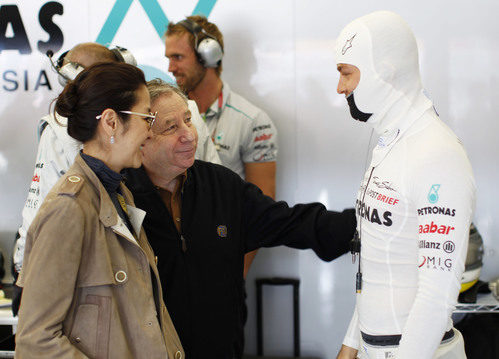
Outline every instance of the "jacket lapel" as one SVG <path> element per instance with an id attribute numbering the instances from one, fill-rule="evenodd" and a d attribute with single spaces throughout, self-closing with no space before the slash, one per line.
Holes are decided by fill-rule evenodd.
<path id="1" fill-rule="evenodd" d="M 111 226 L 111 229 L 117 234 L 123 237 L 137 245 L 139 244 L 128 228 L 122 219 L 118 215 L 117 222 L 115 225 Z"/>
<path id="2" fill-rule="evenodd" d="M 146 212 L 141 209 L 132 206 L 127 204 L 127 209 L 130 221 L 134 230 L 137 235 L 140 235 L 140 232 L 142 224 L 146 214 Z"/>
<path id="3" fill-rule="evenodd" d="M 106 227 L 110 227 L 113 231 L 136 245 L 140 246 L 135 238 L 117 212 L 106 190 L 96 175 L 88 166 L 79 154 L 75 159 L 75 163 L 79 165 L 82 171 L 88 179 L 94 186 L 97 190 L 99 195 L 99 219 Z M 145 211 L 142 216 L 139 211 L 135 215 L 137 219 L 131 220 L 132 224 L 137 234 L 145 215 Z M 124 185 L 120 185 L 127 205 L 127 211 L 129 207 L 128 203 L 134 203 L 129 192 Z M 142 210 L 136 209 L 136 210 L 144 212 Z"/>

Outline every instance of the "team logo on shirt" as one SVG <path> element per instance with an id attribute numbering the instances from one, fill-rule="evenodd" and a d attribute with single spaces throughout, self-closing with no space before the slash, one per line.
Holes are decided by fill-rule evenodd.
<path id="1" fill-rule="evenodd" d="M 259 145 L 255 145 L 254 148 L 254 149 L 258 150 L 256 149 L 262 150 L 267 149 L 270 147 L 266 144 L 257 144 Z M 272 146 L 273 148 L 273 143 Z"/>
<path id="2" fill-rule="evenodd" d="M 442 244 L 438 242 L 433 242 L 424 240 L 420 240 L 419 243 L 419 248 L 424 249 L 435 249 L 439 250 L 441 249 L 447 253 L 451 253 L 455 251 L 455 246 L 454 242 L 450 241 L 447 241 Z"/>
<path id="3" fill-rule="evenodd" d="M 227 226 L 225 225 L 219 225 L 217 228 L 217 233 L 219 236 L 219 237 L 223 238 L 227 237 Z"/>
<path id="4" fill-rule="evenodd" d="M 265 125 L 263 125 L 254 127 L 252 131 L 255 132 L 267 129 L 270 129 L 271 127 L 271 125 L 269 124 Z"/>
<path id="5" fill-rule="evenodd" d="M 30 192 L 28 193 L 32 193 L 36 195 L 37 196 L 39 196 L 40 190 L 41 189 L 37 188 L 30 187 L 28 191 Z"/>
<path id="6" fill-rule="evenodd" d="M 217 149 L 218 150 L 222 149 L 226 150 L 229 150 L 230 148 L 230 146 L 225 144 L 220 143 L 216 143 L 215 145 Z"/>
<path id="7" fill-rule="evenodd" d="M 268 162 L 275 161 L 276 159 L 276 154 L 274 150 L 276 144 L 272 143 L 260 143 L 253 146 L 254 151 L 255 150 L 261 150 L 259 151 L 253 155 L 253 161 L 258 162 L 263 161 Z"/>
<path id="8" fill-rule="evenodd" d="M 387 196 L 376 191 L 369 189 L 366 193 L 368 196 L 382 202 L 392 205 L 396 205 L 399 201 L 399 199 L 393 197 Z"/>
<path id="9" fill-rule="evenodd" d="M 372 223 L 375 223 L 389 227 L 393 224 L 391 217 L 393 212 L 387 211 L 379 212 L 377 208 L 372 208 L 361 201 L 357 200 L 357 214 L 361 217 L 366 219 Z"/>
<path id="10" fill-rule="evenodd" d="M 424 207 L 417 210 L 419 216 L 421 216 L 431 214 L 438 214 L 455 217 L 456 209 L 454 209 L 443 207 L 439 207 L 435 206 L 433 207 Z"/>
<path id="11" fill-rule="evenodd" d="M 254 142 L 257 142 L 272 139 L 270 138 L 274 135 L 271 133 L 269 134 L 263 134 L 259 136 L 255 137 Z"/>
<path id="12" fill-rule="evenodd" d="M 454 242 L 450 241 L 445 241 L 442 246 L 444 251 L 447 253 L 451 253 L 454 252 L 455 248 L 455 246 Z"/>
<path id="13" fill-rule="evenodd" d="M 26 208 L 37 209 L 39 204 L 39 200 L 38 199 L 28 198 L 25 204 L 25 206 Z"/>
<path id="14" fill-rule="evenodd" d="M 40 182 L 40 176 L 39 176 L 35 174 L 32 178 L 32 182 Z"/>
<path id="15" fill-rule="evenodd" d="M 434 224 L 433 220 L 430 224 L 419 225 L 419 233 L 436 233 L 440 234 L 447 235 L 451 232 L 449 231 L 455 230 L 455 227 L 443 225 Z"/>
<path id="16" fill-rule="evenodd" d="M 420 240 L 419 243 L 419 248 L 430 249 L 440 249 L 441 243 L 436 242 L 432 242 L 424 240 Z"/>
<path id="17" fill-rule="evenodd" d="M 263 153 L 265 154 L 257 155 L 253 156 L 253 160 L 256 162 L 264 161 L 267 162 L 275 161 L 275 157 L 273 153 Z"/>
<path id="18" fill-rule="evenodd" d="M 419 264 L 419 268 L 425 267 L 431 269 L 437 269 L 450 271 L 452 267 L 453 263 L 451 258 L 445 258 L 437 256 L 422 256 L 422 261 L 420 265 Z"/>
<path id="19" fill-rule="evenodd" d="M 440 189 L 440 184 L 433 184 L 431 187 L 427 197 L 429 202 L 433 204 L 437 203 L 439 199 L 438 193 L 439 187 Z"/>

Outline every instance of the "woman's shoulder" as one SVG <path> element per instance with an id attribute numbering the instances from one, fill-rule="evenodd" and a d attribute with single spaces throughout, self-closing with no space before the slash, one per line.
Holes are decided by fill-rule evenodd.
<path id="1" fill-rule="evenodd" d="M 63 174 L 52 188 L 44 202 L 53 202 L 57 203 L 61 202 L 66 203 L 70 201 L 77 203 L 82 202 L 87 202 L 93 198 L 98 197 L 98 193 L 94 189 L 95 186 L 92 183 L 92 181 L 85 172 L 83 168 L 76 162 L 75 162 L 64 175 Z"/>
<path id="2" fill-rule="evenodd" d="M 87 184 L 88 180 L 78 164 L 74 163 L 67 171 L 66 173 L 62 175 L 53 187 L 51 191 L 51 195 L 65 195 L 75 197 L 79 194 L 83 187 Z"/>

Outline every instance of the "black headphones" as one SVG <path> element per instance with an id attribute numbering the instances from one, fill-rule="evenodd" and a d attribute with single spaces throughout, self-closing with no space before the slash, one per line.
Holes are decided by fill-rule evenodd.
<path id="1" fill-rule="evenodd" d="M 185 19 L 177 23 L 187 29 L 188 31 L 194 35 L 195 39 L 194 48 L 197 56 L 201 64 L 205 67 L 214 68 L 218 67 L 222 59 L 223 55 L 223 50 L 220 44 L 213 35 L 207 33 L 199 24 L 194 21 L 189 19 Z M 200 41 L 198 35 L 203 33 L 206 37 Z"/>
<path id="2" fill-rule="evenodd" d="M 54 70 L 58 73 L 58 80 L 61 85 L 65 86 L 68 81 L 74 80 L 79 73 L 85 69 L 81 64 L 74 62 L 69 62 L 64 65 L 64 57 L 68 54 L 69 50 L 61 54 L 54 64 L 53 57 L 53 51 L 49 49 L 46 53 Z M 117 46 L 110 50 L 114 55 L 117 61 L 127 63 L 137 67 L 137 61 L 128 49 L 122 47 Z"/>

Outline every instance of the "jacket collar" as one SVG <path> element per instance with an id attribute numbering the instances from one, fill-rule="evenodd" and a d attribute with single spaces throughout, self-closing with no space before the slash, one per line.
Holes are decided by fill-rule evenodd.
<path id="1" fill-rule="evenodd" d="M 90 168 L 79 154 L 75 159 L 75 166 L 83 173 L 86 178 L 98 192 L 100 205 L 99 214 L 99 219 L 105 227 L 110 227 L 118 234 L 137 244 L 137 241 L 121 218 L 120 218 L 112 201 L 107 191 L 95 173 Z M 127 205 L 127 210 L 129 214 L 130 222 L 137 235 L 140 236 L 141 226 L 147 212 L 135 207 L 132 195 L 124 184 L 120 182 L 120 190 L 124 198 Z"/>
<path id="2" fill-rule="evenodd" d="M 82 158 L 79 153 L 75 159 L 75 163 L 83 173 L 87 179 L 92 185 L 96 190 L 100 198 L 99 220 L 107 227 L 115 226 L 118 222 L 118 214 L 111 199 L 108 194 L 106 190 L 100 181 L 97 176 L 90 168 Z M 126 198 L 124 194 L 125 201 L 128 203 L 129 198 Z"/>

